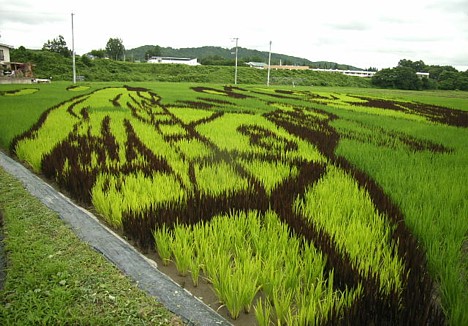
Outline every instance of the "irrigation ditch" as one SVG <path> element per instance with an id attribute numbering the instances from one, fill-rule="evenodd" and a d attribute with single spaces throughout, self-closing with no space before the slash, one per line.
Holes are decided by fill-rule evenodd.
<path id="1" fill-rule="evenodd" d="M 61 219 L 65 221 L 80 238 L 100 253 L 120 270 L 134 280 L 138 286 L 149 294 L 156 297 L 166 308 L 178 315 L 189 325 L 232 325 L 211 308 L 176 283 L 158 269 L 155 263 L 137 251 L 127 242 L 114 232 L 101 223 L 92 213 L 76 205 L 72 201 L 49 185 L 22 165 L 0 151 L 0 166 L 8 173 L 20 180 L 28 191 L 50 209 L 58 213 Z M 3 274 L 3 257 L 1 247 L 2 240 L 0 231 L 0 289 L 2 284 Z M 0 229 L 2 226 L 0 214 Z"/>

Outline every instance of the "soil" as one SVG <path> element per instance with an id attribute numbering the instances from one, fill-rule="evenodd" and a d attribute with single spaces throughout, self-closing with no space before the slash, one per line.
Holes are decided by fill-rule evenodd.
<path id="1" fill-rule="evenodd" d="M 249 313 L 242 312 L 236 320 L 233 320 L 230 316 L 227 308 L 220 303 L 211 285 L 201 273 L 200 274 L 198 286 L 194 287 L 190 274 L 186 276 L 181 276 L 178 271 L 174 263 L 170 262 L 166 267 L 156 252 L 145 253 L 146 257 L 156 262 L 159 270 L 171 278 L 175 282 L 187 290 L 210 307 L 219 313 L 223 317 L 235 326 L 244 326 L 257 325 L 254 308 L 252 307 Z"/>

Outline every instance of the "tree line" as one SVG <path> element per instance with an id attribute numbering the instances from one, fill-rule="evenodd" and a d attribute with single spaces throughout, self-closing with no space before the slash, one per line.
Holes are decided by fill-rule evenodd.
<path id="1" fill-rule="evenodd" d="M 372 78 L 372 84 L 378 87 L 408 90 L 440 89 L 447 90 L 461 90 L 468 91 L 468 71 L 461 72 L 451 66 L 427 65 L 421 60 L 417 61 L 413 61 L 406 59 L 401 59 L 396 67 L 383 69 L 377 72 Z M 425 77 L 421 78 L 416 75 L 416 72 L 425 72 L 429 73 L 429 78 Z"/>
<path id="2" fill-rule="evenodd" d="M 451 66 L 427 65 L 421 60 L 416 61 L 401 59 L 396 67 L 383 69 L 377 72 L 372 78 L 372 84 L 377 87 L 410 90 L 438 89 L 449 90 L 461 90 L 468 91 L 468 71 L 461 72 Z M 125 60 L 126 51 L 121 38 L 110 38 L 107 43 L 105 49 L 93 50 L 87 53 L 96 58 L 108 58 L 114 60 Z M 58 37 L 52 40 L 48 40 L 43 46 L 43 50 L 54 52 L 66 57 L 70 57 L 73 53 L 67 46 L 63 36 L 59 35 Z M 234 66 L 235 58 L 226 58 L 221 52 L 215 54 L 207 55 L 200 59 L 201 65 Z M 250 61 L 259 62 L 263 62 L 262 53 L 259 51 L 253 50 L 249 53 L 253 55 L 240 57 L 237 64 L 241 65 Z M 144 59 L 146 60 L 154 56 L 162 56 L 164 49 L 159 46 L 144 46 Z M 289 56 L 285 56 L 281 64 L 295 64 Z M 429 73 L 429 78 L 425 77 L 421 78 L 415 72 L 425 72 Z M 327 68 L 344 69 L 351 69 L 350 67 L 344 68 L 336 64 L 336 66 Z M 279 64 L 280 58 L 272 59 L 272 64 Z M 376 68 L 370 68 L 369 71 L 376 71 Z M 226 49 L 210 49 L 220 51 Z M 309 64 L 307 61 L 303 64 Z M 331 64 L 333 63 L 321 62 Z"/>
<path id="3" fill-rule="evenodd" d="M 109 58 L 115 60 L 121 60 L 125 58 L 125 48 L 122 39 L 118 38 L 110 38 L 107 43 L 105 49 L 93 50 L 90 53 L 88 53 L 97 58 Z M 43 46 L 42 50 L 54 52 L 60 54 L 65 57 L 71 57 L 73 53 L 68 47 L 64 38 L 61 34 L 58 37 L 47 41 Z"/>

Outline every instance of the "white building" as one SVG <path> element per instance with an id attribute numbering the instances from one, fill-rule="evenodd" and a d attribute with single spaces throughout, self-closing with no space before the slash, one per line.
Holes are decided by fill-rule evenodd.
<path id="1" fill-rule="evenodd" d="M 10 49 L 13 49 L 13 47 L 5 44 L 0 43 L 0 63 L 9 62 L 10 62 Z"/>
<path id="2" fill-rule="evenodd" d="M 269 66 L 265 63 L 261 62 L 249 62 L 245 63 L 245 64 L 252 68 L 263 69 L 267 68 Z"/>
<path id="3" fill-rule="evenodd" d="M 425 78 L 429 78 L 430 74 L 425 72 L 416 72 L 416 74 L 420 79 Z"/>
<path id="4" fill-rule="evenodd" d="M 334 73 L 338 73 L 350 76 L 366 77 L 370 78 L 376 74 L 377 73 L 373 71 L 355 70 L 349 70 L 329 69 L 321 69 L 317 68 L 311 70 L 315 71 L 326 72 Z M 430 74 L 429 73 L 421 72 L 416 72 L 416 75 L 420 78 L 429 78 Z"/>
<path id="5" fill-rule="evenodd" d="M 350 76 L 367 77 L 371 77 L 377 72 L 370 71 L 350 70 L 329 69 L 321 69 L 317 68 L 315 69 L 311 69 L 314 71 L 327 72 L 334 73 L 338 73 Z"/>
<path id="6" fill-rule="evenodd" d="M 192 59 L 190 58 L 167 57 L 166 57 L 154 56 L 147 61 L 148 63 L 167 64 L 183 64 L 193 66 L 201 65 L 197 62 L 197 58 Z"/>
<path id="7" fill-rule="evenodd" d="M 2 43 L 0 43 L 0 76 L 4 75 L 3 74 L 3 71 L 7 69 L 10 69 L 10 49 L 13 49 L 13 47 Z"/>

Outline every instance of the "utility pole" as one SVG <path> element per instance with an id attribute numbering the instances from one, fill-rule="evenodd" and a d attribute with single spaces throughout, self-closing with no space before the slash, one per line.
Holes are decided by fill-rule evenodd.
<path id="1" fill-rule="evenodd" d="M 74 40 L 74 20 L 73 22 L 74 17 L 74 13 L 71 13 L 72 32 L 72 59 L 73 77 L 73 84 L 77 83 L 76 82 L 76 64 L 75 57 Z"/>
<path id="2" fill-rule="evenodd" d="M 233 38 L 233 41 L 234 39 L 236 43 L 235 48 L 235 69 L 234 84 L 237 85 L 237 74 L 238 58 L 238 39 L 240 38 Z"/>
<path id="3" fill-rule="evenodd" d="M 269 52 L 268 65 L 267 82 L 267 86 L 271 85 L 270 84 L 270 74 L 271 58 L 271 49 L 272 41 L 270 41 L 269 44 Z"/>

